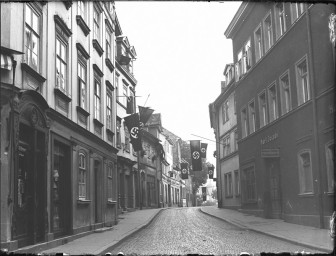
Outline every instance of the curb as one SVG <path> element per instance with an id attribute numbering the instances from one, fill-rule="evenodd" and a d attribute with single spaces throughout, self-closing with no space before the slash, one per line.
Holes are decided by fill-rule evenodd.
<path id="1" fill-rule="evenodd" d="M 202 213 L 220 220 L 228 223 L 235 226 L 239 227 L 239 228 L 251 231 L 269 236 L 275 238 L 288 242 L 298 245 L 307 247 L 315 250 L 319 250 L 328 253 L 332 253 L 332 249 L 331 251 L 325 248 L 304 243 L 305 242 L 294 241 L 282 236 L 277 235 L 270 233 L 262 231 L 246 226 L 237 223 L 226 219 L 221 218 L 204 211 L 200 208 L 199 207 L 199 211 L 202 212 Z"/>
<path id="2" fill-rule="evenodd" d="M 147 223 L 145 223 L 131 231 L 127 234 L 123 236 L 117 241 L 106 246 L 99 251 L 98 252 L 94 252 L 93 255 L 103 255 L 107 253 L 112 250 L 123 242 L 128 238 L 133 235 L 137 233 L 151 224 L 158 216 L 162 211 L 167 209 L 168 208 L 163 208 L 161 209 L 151 217 Z"/>

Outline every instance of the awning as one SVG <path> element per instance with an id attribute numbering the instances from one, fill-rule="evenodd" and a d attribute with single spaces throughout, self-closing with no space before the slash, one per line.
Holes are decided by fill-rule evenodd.
<path id="1" fill-rule="evenodd" d="M 11 70 L 13 65 L 13 62 L 11 57 L 7 55 L 1 54 L 0 65 L 1 63 L 0 68 L 2 69 Z"/>

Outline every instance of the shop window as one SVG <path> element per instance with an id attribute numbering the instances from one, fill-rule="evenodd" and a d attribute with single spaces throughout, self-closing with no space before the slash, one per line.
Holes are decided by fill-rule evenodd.
<path id="1" fill-rule="evenodd" d="M 335 149 L 335 145 L 333 142 L 326 145 L 326 164 L 327 170 L 328 188 L 328 192 L 333 193 L 335 188 L 334 171 L 334 163 Z"/>
<path id="2" fill-rule="evenodd" d="M 79 166 L 78 191 L 79 191 L 78 193 L 79 199 L 87 199 L 87 159 L 85 154 L 81 152 L 79 154 Z"/>
<path id="3" fill-rule="evenodd" d="M 254 167 L 249 167 L 243 171 L 243 175 L 244 183 L 243 181 L 244 187 L 244 200 L 245 202 L 250 201 L 255 201 L 257 196 L 256 189 L 256 185 L 255 172 Z"/>
<path id="4" fill-rule="evenodd" d="M 111 201 L 116 200 L 114 191 L 113 182 L 113 166 L 111 163 L 107 165 L 107 195 L 108 201 Z"/>
<path id="5" fill-rule="evenodd" d="M 240 185 L 239 172 L 240 171 L 236 170 L 234 172 L 235 191 L 235 195 L 238 196 L 240 195 Z"/>
<path id="6" fill-rule="evenodd" d="M 298 162 L 299 178 L 300 194 L 309 193 L 313 193 L 313 179 L 312 172 L 311 155 L 310 151 L 306 150 L 303 151 L 298 154 Z"/>

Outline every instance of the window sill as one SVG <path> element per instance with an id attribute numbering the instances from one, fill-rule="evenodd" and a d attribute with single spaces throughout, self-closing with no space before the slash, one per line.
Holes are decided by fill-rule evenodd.
<path id="1" fill-rule="evenodd" d="M 312 192 L 308 192 L 310 193 L 301 193 L 297 195 L 300 197 L 313 197 L 314 195 L 314 193 Z"/>
<path id="2" fill-rule="evenodd" d="M 225 196 L 225 198 L 233 198 L 233 195 L 228 195 L 230 196 Z"/>
<path id="3" fill-rule="evenodd" d="M 102 48 L 97 39 L 93 39 L 92 41 L 94 49 L 95 48 L 99 55 L 101 57 L 104 52 L 103 48 Z"/>
<path id="4" fill-rule="evenodd" d="M 115 67 L 114 66 L 112 62 L 109 58 L 106 58 L 105 61 L 106 66 L 108 67 L 111 72 L 112 73 Z"/>
<path id="5" fill-rule="evenodd" d="M 39 81 L 37 82 L 42 82 L 42 83 L 46 81 L 46 78 L 45 78 L 35 70 L 26 63 L 24 62 L 21 63 L 21 68 L 32 76 L 36 79 Z"/>
<path id="6" fill-rule="evenodd" d="M 91 31 L 81 15 L 76 15 L 76 21 L 78 25 L 81 29 L 83 32 L 86 37 L 90 32 Z"/>
<path id="7" fill-rule="evenodd" d="M 325 195 L 330 196 L 334 196 L 334 192 L 332 191 L 327 191 L 329 192 L 324 192 Z"/>
<path id="8" fill-rule="evenodd" d="M 93 121 L 95 125 L 99 127 L 103 127 L 105 125 L 98 120 L 99 119 L 94 118 Z"/>
<path id="9" fill-rule="evenodd" d="M 90 204 L 91 202 L 91 200 L 85 199 L 77 199 L 77 204 Z"/>
<path id="10" fill-rule="evenodd" d="M 117 201 L 109 200 L 108 199 L 107 204 L 114 205 L 118 204 L 117 203 Z"/>
<path id="11" fill-rule="evenodd" d="M 79 112 L 85 116 L 87 117 L 91 114 L 90 113 L 86 111 L 86 110 L 79 106 L 76 107 L 77 111 L 78 112 Z"/>
<path id="12" fill-rule="evenodd" d="M 67 95 L 64 91 L 56 87 L 54 90 L 55 94 L 57 95 L 64 100 L 69 103 L 70 102 L 72 101 L 71 95 Z"/>
<path id="13" fill-rule="evenodd" d="M 115 135 L 113 131 L 111 129 L 107 128 L 106 129 L 106 133 L 112 136 L 113 137 Z"/>

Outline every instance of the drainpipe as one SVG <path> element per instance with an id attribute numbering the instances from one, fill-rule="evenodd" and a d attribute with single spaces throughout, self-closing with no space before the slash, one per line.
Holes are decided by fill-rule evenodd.
<path id="1" fill-rule="evenodd" d="M 308 6 L 306 14 L 307 29 L 308 41 L 308 52 L 309 78 L 311 82 L 311 87 L 312 97 L 313 119 L 313 127 L 314 145 L 314 149 L 316 156 L 316 162 L 315 167 L 317 170 L 318 178 L 313 181 L 316 182 L 318 187 L 317 199 L 317 203 L 319 208 L 319 216 L 320 228 L 323 229 L 324 227 L 324 220 L 323 197 L 323 192 L 322 175 L 320 166 L 319 141 L 318 127 L 317 106 L 315 88 L 315 79 L 313 63 L 313 57 L 312 40 L 311 29 L 310 10 Z"/>

